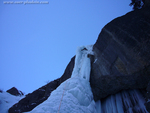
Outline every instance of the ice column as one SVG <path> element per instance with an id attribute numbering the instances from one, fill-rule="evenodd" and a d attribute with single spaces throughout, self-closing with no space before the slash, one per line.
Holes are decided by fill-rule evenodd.
<path id="1" fill-rule="evenodd" d="M 90 58 L 86 57 L 88 56 L 86 55 L 83 61 L 83 63 L 81 69 L 80 77 L 86 79 L 88 82 L 90 78 L 91 65 L 90 62 Z"/>
<path id="2" fill-rule="evenodd" d="M 86 79 L 88 81 L 89 81 L 91 68 L 90 59 L 90 57 L 89 59 L 87 55 L 91 52 L 85 47 L 83 45 L 82 47 L 78 47 L 77 51 L 76 52 L 75 65 L 73 70 L 72 75 L 71 77 L 75 77 L 76 76 Z"/>

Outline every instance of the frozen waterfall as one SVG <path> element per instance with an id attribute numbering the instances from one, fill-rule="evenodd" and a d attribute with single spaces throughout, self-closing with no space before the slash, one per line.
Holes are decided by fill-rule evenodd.
<path id="1" fill-rule="evenodd" d="M 89 54 L 93 54 L 92 50 L 92 46 L 82 46 L 77 49 L 76 54 L 75 63 L 71 78 L 63 82 L 57 89 L 53 91 L 48 99 L 38 106 L 31 111 L 30 113 L 148 113 L 144 105 L 145 101 L 143 97 L 139 91 L 137 90 L 130 90 L 122 91 L 116 94 L 108 96 L 107 98 L 100 100 L 96 102 L 93 100 L 93 96 L 90 85 L 89 81 L 90 77 L 91 66 L 90 59 L 86 56 Z"/>
<path id="2" fill-rule="evenodd" d="M 78 48 L 76 53 L 75 64 L 72 74 L 71 78 L 62 83 L 57 89 L 53 91 L 48 99 L 44 102 L 31 111 L 30 113 L 97 113 L 96 109 L 97 110 L 95 102 L 93 99 L 93 95 L 91 89 L 89 81 L 90 75 L 91 66 L 90 62 L 90 58 L 87 57 L 88 54 L 93 54 L 92 51 L 92 46 L 87 46 L 85 47 L 83 46 Z"/>

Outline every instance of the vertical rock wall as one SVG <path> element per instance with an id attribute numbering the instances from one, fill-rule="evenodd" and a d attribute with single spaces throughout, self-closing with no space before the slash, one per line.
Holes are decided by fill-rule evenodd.
<path id="1" fill-rule="evenodd" d="M 107 97 L 111 94 L 115 94 L 120 91 L 124 89 L 141 89 L 143 95 L 145 98 L 146 92 L 146 88 L 150 79 L 150 7 L 144 7 L 144 8 L 130 12 L 125 15 L 121 17 L 119 17 L 113 20 L 104 27 L 99 35 L 98 39 L 94 45 L 93 50 L 95 54 L 95 59 L 94 57 L 95 62 L 92 63 L 91 80 L 92 81 L 90 81 L 95 101 L 104 98 L 107 100 Z M 147 108 L 150 107 L 148 102 L 147 104 Z"/>

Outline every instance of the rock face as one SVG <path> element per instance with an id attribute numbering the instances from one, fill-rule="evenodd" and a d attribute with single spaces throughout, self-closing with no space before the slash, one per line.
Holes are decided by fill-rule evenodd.
<path id="1" fill-rule="evenodd" d="M 12 87 L 12 88 L 6 91 L 7 92 L 15 96 L 19 96 L 24 95 L 23 93 L 16 88 L 14 87 Z"/>
<path id="2" fill-rule="evenodd" d="M 115 19 L 106 25 L 102 30 L 93 48 L 95 54 L 93 58 L 93 56 L 89 56 L 91 59 L 91 73 L 90 82 L 95 101 L 103 98 L 104 99 L 111 94 L 115 94 L 123 90 L 128 89 L 140 89 L 141 93 L 149 100 L 150 98 L 150 93 L 146 94 L 146 86 L 149 93 L 150 91 L 150 85 L 147 84 L 150 80 L 150 7 L 146 7 L 139 10 L 134 11 L 130 12 L 123 16 Z M 62 77 L 42 87 L 30 94 L 29 94 L 23 99 L 9 109 L 9 113 L 19 113 L 29 111 L 39 104 L 46 100 L 52 91 L 57 88 L 60 84 L 71 76 L 74 65 L 75 56 L 73 57 L 67 67 Z M 149 101 L 144 105 L 146 105 L 148 111 L 149 111 L 150 105 Z"/>
<path id="3" fill-rule="evenodd" d="M 57 85 L 59 85 L 66 80 L 71 77 L 72 72 L 74 67 L 75 60 L 75 56 L 74 56 L 69 63 L 66 68 L 64 73 L 61 77 L 59 81 L 59 84 Z"/>
<path id="4" fill-rule="evenodd" d="M 147 8 L 143 8 L 143 9 L 130 12 L 123 16 L 115 19 L 106 25 L 102 30 L 94 46 L 93 50 L 95 54 L 95 56 L 96 62 L 92 64 L 91 81 L 91 85 L 93 92 L 95 101 L 110 95 L 108 94 L 113 94 L 123 89 L 129 89 L 146 88 L 147 85 L 150 79 L 150 9 L 149 7 Z"/>

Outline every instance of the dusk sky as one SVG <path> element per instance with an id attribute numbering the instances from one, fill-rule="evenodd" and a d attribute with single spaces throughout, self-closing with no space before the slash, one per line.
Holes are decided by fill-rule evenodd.
<path id="1" fill-rule="evenodd" d="M 24 94 L 30 93 L 35 90 L 44 85 L 49 81 L 59 78 L 64 72 L 66 67 L 70 60 L 75 54 L 77 46 L 88 45 L 93 45 L 96 41 L 101 30 L 106 24 L 115 18 L 123 15 L 127 13 L 133 9 L 129 5 L 131 1 L 129 0 L 43 0 L 9 0 L 13 2 L 9 5 L 5 0 L 1 0 L 0 3 L 0 89 L 5 91 L 13 87 L 14 87 L 26 93 Z M 23 4 L 27 1 L 38 2 L 39 4 Z M 41 4 L 40 3 L 44 1 L 48 2 L 45 4 Z M 15 4 L 16 1 L 20 1 L 20 4 Z"/>

